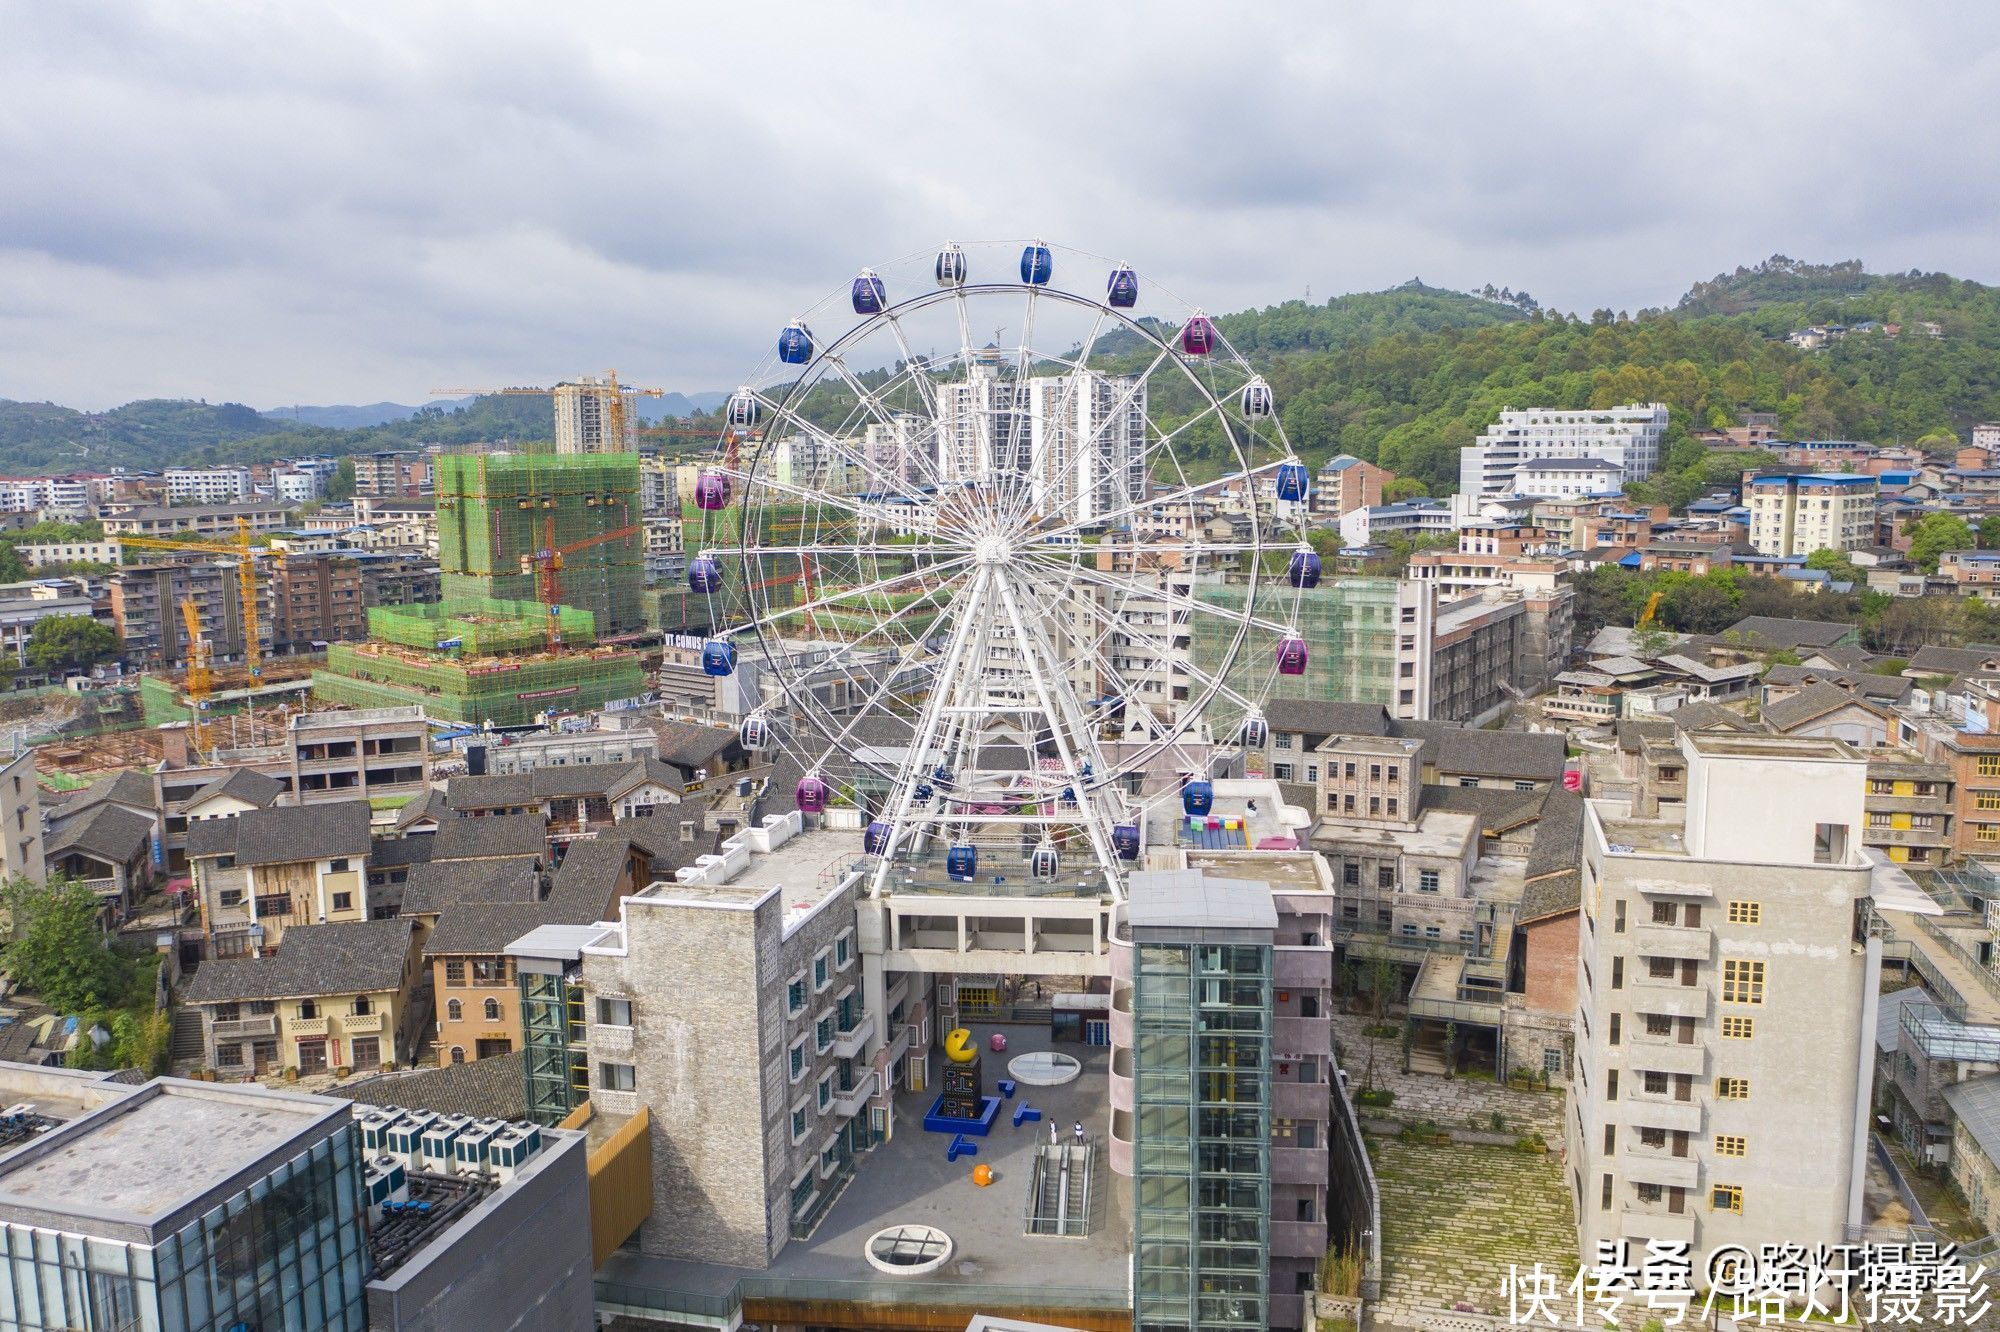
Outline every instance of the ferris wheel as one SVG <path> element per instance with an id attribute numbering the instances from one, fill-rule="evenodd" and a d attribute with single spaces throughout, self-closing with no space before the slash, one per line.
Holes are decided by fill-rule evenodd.
<path id="1" fill-rule="evenodd" d="M 755 662 L 758 694 L 741 730 L 746 748 L 791 756 L 803 771 L 794 796 L 806 813 L 854 807 L 880 893 L 893 872 L 939 871 L 950 881 L 1082 882 L 1120 893 L 1124 866 L 1140 857 L 1149 818 L 1208 814 L 1216 775 L 1268 734 L 1261 705 L 1279 678 L 1306 672 L 1308 646 L 1295 627 L 1302 593 L 1320 581 L 1321 560 L 1302 539 L 1310 474 L 1287 445 L 1271 386 L 1249 368 L 1210 318 L 1119 263 L 1033 241 L 955 244 L 869 270 L 779 331 L 771 357 L 726 403 L 723 442 L 694 483 L 688 584 L 711 610 L 703 669 L 721 677 Z"/>

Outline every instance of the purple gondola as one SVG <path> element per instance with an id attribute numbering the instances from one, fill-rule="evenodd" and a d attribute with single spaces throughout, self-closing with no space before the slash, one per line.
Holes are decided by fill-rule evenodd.
<path id="1" fill-rule="evenodd" d="M 712 556 L 698 555 L 689 564 L 687 575 L 690 591 L 701 594 L 712 594 L 720 590 L 723 584 L 723 573 L 718 563 Z"/>
<path id="2" fill-rule="evenodd" d="M 861 315 L 872 315 L 881 313 L 887 306 L 885 286 L 881 278 L 872 269 L 863 269 L 853 282 L 851 290 L 851 300 L 854 313 Z"/>
<path id="3" fill-rule="evenodd" d="M 1321 578 L 1322 564 L 1320 556 L 1310 548 L 1302 548 L 1292 553 L 1287 568 L 1287 580 L 1293 588 L 1308 589 L 1318 586 Z"/>
<path id="4" fill-rule="evenodd" d="M 1217 338 L 1216 330 L 1211 320 L 1203 314 L 1195 314 L 1181 330 L 1180 344 L 1183 354 L 1192 357 L 1210 355 L 1215 349 Z"/>
<path id="5" fill-rule="evenodd" d="M 1139 291 L 1139 281 L 1133 269 L 1121 267 L 1112 271 L 1107 281 L 1107 302 L 1112 308 L 1127 309 L 1136 307 Z"/>
<path id="6" fill-rule="evenodd" d="M 889 823 L 877 820 L 869 822 L 864 831 L 864 854 L 880 856 L 886 851 L 889 843 L 890 827 Z"/>
<path id="7" fill-rule="evenodd" d="M 1276 650 L 1277 673 L 1289 676 L 1297 676 L 1305 674 L 1308 658 L 1308 648 L 1304 639 L 1295 637 L 1282 640 Z"/>
<path id="8" fill-rule="evenodd" d="M 727 507 L 731 498 L 732 489 L 729 478 L 724 472 L 702 472 L 697 478 L 694 496 L 697 508 L 706 511 L 717 511 Z"/>
<path id="9" fill-rule="evenodd" d="M 796 803 L 799 810 L 805 813 L 820 813 L 826 808 L 828 801 L 828 789 L 826 783 L 816 775 L 808 775 L 800 780 L 795 790 Z"/>
<path id="10" fill-rule="evenodd" d="M 1140 830 L 1136 824 L 1119 824 L 1113 826 L 1112 835 L 1113 848 L 1120 859 L 1129 861 L 1137 859 L 1141 847 Z"/>

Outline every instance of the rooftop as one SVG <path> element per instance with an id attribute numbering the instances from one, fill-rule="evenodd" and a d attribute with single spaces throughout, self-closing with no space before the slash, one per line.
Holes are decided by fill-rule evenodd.
<path id="1" fill-rule="evenodd" d="M 1277 918 L 1268 884 L 1252 880 L 1214 877 L 1198 869 L 1135 872 L 1129 877 L 1128 925 L 1133 929 L 1167 929 L 1276 930 Z"/>

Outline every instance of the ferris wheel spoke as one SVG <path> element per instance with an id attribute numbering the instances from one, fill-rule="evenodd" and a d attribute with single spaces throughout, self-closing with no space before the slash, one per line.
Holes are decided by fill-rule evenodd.
<path id="1" fill-rule="evenodd" d="M 826 358 L 869 414 L 876 418 L 875 423 L 890 434 L 892 444 L 899 428 L 896 414 L 885 407 L 854 373 L 840 354 L 829 354 Z M 941 484 L 941 478 L 923 454 L 922 449 L 901 451 L 906 455 L 913 454 L 920 465 L 925 466 L 932 484 Z M 911 371 L 913 379 L 922 379 L 915 371 Z"/>
<path id="2" fill-rule="evenodd" d="M 787 404 L 758 391 L 754 396 L 775 416 L 786 421 L 820 447 L 839 455 L 861 472 L 873 478 L 879 487 L 889 493 L 920 502 L 921 493 L 910 488 L 906 479 L 877 468 L 864 457 L 851 451 L 832 433 L 801 415 Z M 786 489 L 772 477 L 760 474 L 754 478 L 757 484 Z M 836 492 L 822 490 L 811 492 L 801 491 L 815 498 L 833 498 Z M 758 451 L 759 455 L 773 446 L 769 438 Z"/>
<path id="3" fill-rule="evenodd" d="M 822 607 L 833 606 L 895 587 L 916 578 L 929 576 L 970 563 L 972 558 L 968 555 L 954 560 L 882 578 L 861 586 L 845 588 L 798 605 L 774 609 L 759 617 L 729 628 L 723 636 L 732 636 L 747 632 L 753 632 L 784 619 L 807 614 Z M 760 548 L 745 552 L 745 558 L 768 553 Z"/>
<path id="4" fill-rule="evenodd" d="M 1166 589 L 1132 588 L 1132 596 L 1163 603 L 1172 608 L 1201 612 L 1225 620 L 1286 637 L 1294 635 L 1293 627 L 1252 614 L 1248 606 L 1242 611 L 1216 606 L 1194 597 L 1184 596 Z M 1092 570 L 1079 570 L 1080 580 L 1114 591 L 1127 590 L 1131 585 Z"/>
<path id="5" fill-rule="evenodd" d="M 1224 680 L 1193 665 L 1191 648 L 1182 650 L 1174 642 L 1178 625 L 1170 621 L 1167 634 L 1162 635 L 1154 632 L 1151 626 L 1139 623 L 1121 624 L 1104 608 L 1089 601 L 1081 602 L 1092 613 L 1117 626 L 1120 633 L 1145 640 L 1157 646 L 1156 657 L 1168 663 L 1169 674 L 1175 671 L 1185 671 L 1232 701 L 1247 708 L 1255 706 L 1248 698 Z M 1244 624 L 1246 630 L 1254 621 Z"/>
<path id="6" fill-rule="evenodd" d="M 1110 513 L 1085 522 L 1073 523 L 1050 529 L 1040 534 L 1043 540 L 1079 532 L 1086 526 L 1112 523 L 1147 509 L 1164 508 L 1200 496 L 1221 486 L 1239 481 L 1252 482 L 1257 475 L 1274 470 L 1283 464 L 1283 460 L 1273 460 L 1236 474 L 1221 476 L 1205 481 L 1188 483 L 1164 495 L 1150 497 L 1139 502 L 1126 505 Z"/>

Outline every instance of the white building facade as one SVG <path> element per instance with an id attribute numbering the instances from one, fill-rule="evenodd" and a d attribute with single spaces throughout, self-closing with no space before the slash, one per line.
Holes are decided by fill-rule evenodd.
<path id="1" fill-rule="evenodd" d="M 1566 411 L 1542 408 L 1502 410 L 1499 419 L 1461 453 L 1459 497 L 1468 504 L 1515 493 L 1515 478 L 1526 463 L 1563 459 L 1593 459 L 1617 465 L 1624 481 L 1645 480 L 1659 467 L 1662 436 L 1668 424 L 1668 408 L 1662 403 L 1624 405 L 1598 410 Z"/>

